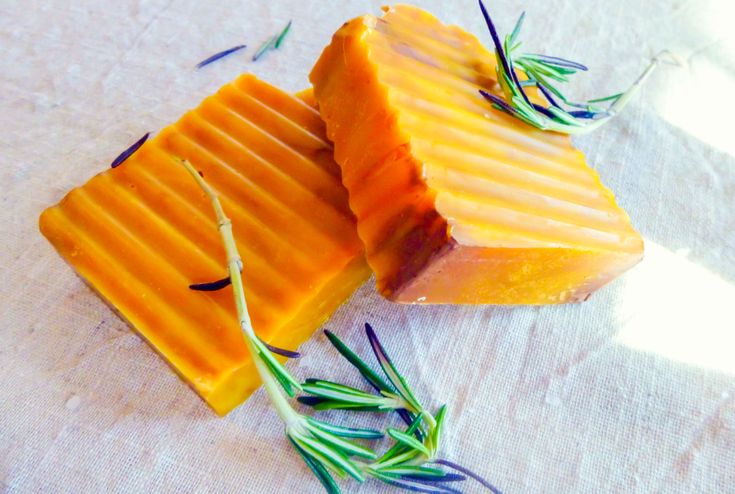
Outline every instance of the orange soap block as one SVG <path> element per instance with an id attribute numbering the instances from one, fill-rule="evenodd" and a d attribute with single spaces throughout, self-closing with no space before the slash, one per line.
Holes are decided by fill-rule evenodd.
<path id="1" fill-rule="evenodd" d="M 311 73 L 314 92 L 349 193 L 350 205 L 358 220 L 358 232 L 381 293 L 392 301 L 416 303 L 550 304 L 581 300 L 641 260 L 644 243 L 627 216 L 567 136 L 537 130 L 491 107 L 478 92 L 481 88 L 501 94 L 496 82 L 495 57 L 475 37 L 456 27 L 444 25 L 429 13 L 408 5 L 386 8 L 382 18 L 367 15 L 348 22 L 336 33 Z"/>
<path id="2" fill-rule="evenodd" d="M 302 98 L 292 96 L 251 76 L 243 76 L 223 88 L 146 144 L 119 167 L 97 175 L 84 185 L 71 191 L 59 204 L 44 211 L 40 219 L 41 231 L 72 267 L 146 339 L 218 414 L 224 414 L 245 400 L 260 384 L 239 326 L 231 286 L 215 293 L 189 290 L 189 284 L 213 281 L 227 276 L 225 252 L 210 201 L 175 157 L 189 160 L 218 193 L 226 213 L 232 218 L 235 237 L 244 263 L 244 286 L 254 329 L 264 341 L 281 348 L 294 349 L 312 334 L 369 276 L 345 190 L 318 112 Z"/>

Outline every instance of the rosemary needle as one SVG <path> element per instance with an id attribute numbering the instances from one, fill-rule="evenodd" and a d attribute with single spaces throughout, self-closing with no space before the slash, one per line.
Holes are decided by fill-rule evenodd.
<path id="1" fill-rule="evenodd" d="M 142 136 L 142 137 L 121 153 L 114 159 L 110 166 L 111 168 L 115 168 L 119 166 L 132 156 L 147 141 L 151 133 L 149 132 Z"/>
<path id="2" fill-rule="evenodd" d="M 275 42 L 274 47 L 275 49 L 279 49 L 281 46 L 286 37 L 290 31 L 292 25 L 292 21 L 289 21 L 285 28 L 283 30 L 278 36 Z"/>
<path id="3" fill-rule="evenodd" d="M 229 276 L 228 277 L 212 282 L 196 284 L 192 284 L 188 287 L 192 290 L 197 291 L 213 292 L 221 290 L 232 284 Z"/>
<path id="4" fill-rule="evenodd" d="M 270 51 L 280 49 L 291 29 L 292 21 L 289 21 L 285 27 L 281 32 L 270 37 L 259 47 L 252 59 L 253 62 L 257 61 Z"/>
<path id="5" fill-rule="evenodd" d="M 196 69 L 200 69 L 223 58 L 232 54 L 236 52 L 246 48 L 246 45 L 242 44 L 217 53 L 207 58 L 196 65 Z"/>

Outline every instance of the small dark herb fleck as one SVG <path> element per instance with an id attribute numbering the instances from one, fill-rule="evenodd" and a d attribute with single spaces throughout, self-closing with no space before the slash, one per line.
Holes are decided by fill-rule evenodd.
<path id="1" fill-rule="evenodd" d="M 222 290 L 231 284 L 231 280 L 229 276 L 225 278 L 212 282 L 207 283 L 195 284 L 190 285 L 189 287 L 191 290 L 198 291 L 210 292 Z"/>
<path id="2" fill-rule="evenodd" d="M 261 340 L 268 350 L 275 354 L 291 359 L 296 359 L 301 357 L 301 354 L 297 352 L 288 350 L 273 346 L 269 344 L 261 339 Z"/>
<path id="3" fill-rule="evenodd" d="M 202 61 L 196 65 L 196 69 L 200 69 L 229 55 L 246 48 L 246 45 L 240 45 L 233 47 L 215 54 Z"/>
<path id="4" fill-rule="evenodd" d="M 142 137 L 119 155 L 118 157 L 114 159 L 110 166 L 111 168 L 115 168 L 119 166 L 123 163 L 139 149 L 148 139 L 150 135 L 150 131 Z"/>

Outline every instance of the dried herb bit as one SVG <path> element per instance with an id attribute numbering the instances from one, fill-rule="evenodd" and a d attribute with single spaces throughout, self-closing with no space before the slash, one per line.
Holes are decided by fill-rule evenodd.
<path id="1" fill-rule="evenodd" d="M 271 345 L 266 342 L 261 340 L 267 349 L 272 353 L 291 359 L 297 359 L 301 357 L 301 354 L 297 352 L 284 349 Z"/>
<path id="2" fill-rule="evenodd" d="M 275 49 L 279 49 L 290 31 L 292 25 L 292 21 L 290 20 L 286 26 L 278 36 L 274 45 Z"/>
<path id="3" fill-rule="evenodd" d="M 232 54 L 246 48 L 246 45 L 239 45 L 217 53 L 207 58 L 196 65 L 196 69 L 200 69 L 208 65 Z"/>
<path id="4" fill-rule="evenodd" d="M 436 464 L 448 467 L 465 475 L 474 479 L 475 480 L 488 490 L 495 494 L 502 494 L 500 490 L 494 486 L 482 477 L 474 472 L 462 466 L 448 460 L 440 459 L 435 461 Z"/>
<path id="5" fill-rule="evenodd" d="M 267 53 L 272 50 L 276 50 L 280 48 L 291 29 L 292 21 L 289 21 L 285 28 L 279 33 L 270 37 L 269 39 L 264 42 L 256 52 L 251 61 L 257 61 L 261 58 Z"/>
<path id="6" fill-rule="evenodd" d="M 111 164 L 111 168 L 115 168 L 119 166 L 123 163 L 135 153 L 148 139 L 150 135 L 150 131 L 144 135 L 137 141 L 124 151 L 116 158 L 115 158 Z"/>
<path id="7" fill-rule="evenodd" d="M 576 103 L 567 99 L 556 85 L 569 82 L 569 76 L 588 69 L 585 65 L 559 57 L 536 54 L 514 54 L 521 45 L 518 40 L 525 16 L 525 12 L 521 15 L 513 31 L 501 42 L 494 24 L 482 0 L 478 1 L 493 42 L 497 64 L 498 83 L 502 91 L 503 98 L 481 89 L 480 93 L 496 109 L 506 113 L 538 129 L 568 134 L 577 134 L 586 133 L 596 129 L 608 122 L 623 110 L 658 64 L 665 61 L 664 55 L 675 58 L 671 53 L 664 51 L 655 57 L 643 73 L 625 92 L 602 98 L 590 100 L 584 103 Z M 548 107 L 533 103 L 524 90 L 529 87 L 536 87 L 548 102 Z M 527 80 L 520 81 L 516 67 L 525 73 Z M 602 107 L 595 104 L 609 101 L 609 106 Z"/>
<path id="8" fill-rule="evenodd" d="M 231 280 L 229 276 L 227 277 L 213 282 L 197 284 L 193 284 L 189 285 L 189 289 L 196 291 L 212 292 L 221 290 L 231 285 Z"/>

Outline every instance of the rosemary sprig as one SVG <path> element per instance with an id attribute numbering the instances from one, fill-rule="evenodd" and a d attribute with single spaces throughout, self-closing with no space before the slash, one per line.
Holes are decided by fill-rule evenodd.
<path id="1" fill-rule="evenodd" d="M 587 67 L 582 64 L 558 57 L 536 54 L 528 54 L 514 55 L 521 44 L 518 40 L 525 16 L 525 12 L 521 15 L 511 34 L 506 36 L 502 43 L 483 1 L 479 0 L 479 5 L 491 36 L 495 48 L 498 82 L 504 98 L 480 89 L 480 94 L 496 108 L 538 129 L 568 134 L 580 134 L 590 132 L 602 126 L 620 113 L 631 100 L 654 70 L 664 59 L 664 55 L 674 56 L 665 50 L 653 58 L 647 68 L 625 92 L 602 98 L 590 100 L 585 103 L 576 103 L 568 100 L 555 84 L 569 82 L 569 77 L 580 71 L 588 71 Z M 548 102 L 548 107 L 531 101 L 525 90 L 528 87 L 536 87 Z M 516 66 L 524 72 L 528 79 L 520 80 Z M 610 105 L 605 108 L 594 104 L 608 101 Z M 574 111 L 568 108 L 579 108 Z"/>
<path id="2" fill-rule="evenodd" d="M 272 36 L 265 41 L 259 48 L 256 52 L 251 61 L 257 61 L 270 51 L 279 49 L 283 43 L 290 31 L 292 24 L 290 20 L 283 30 L 279 33 Z"/>
<path id="3" fill-rule="evenodd" d="M 362 483 L 369 477 L 393 486 L 417 492 L 450 494 L 462 492 L 449 485 L 466 479 L 468 473 L 486 486 L 490 485 L 484 479 L 453 463 L 437 458 L 447 408 L 442 406 L 434 416 L 421 405 L 393 363 L 370 325 L 366 324 L 366 334 L 385 378 L 377 373 L 332 333 L 326 333 L 333 345 L 380 393 L 375 395 L 331 381 L 308 379 L 301 385 L 272 354 L 277 353 L 288 357 L 299 355 L 267 345 L 254 332 L 249 315 L 242 282 L 243 265 L 234 240 L 231 221 L 225 214 L 215 192 L 187 160 L 179 160 L 209 198 L 215 211 L 219 230 L 225 247 L 228 269 L 239 320 L 246 344 L 265 389 L 277 413 L 284 423 L 286 437 L 329 494 L 341 492 L 332 475 L 343 478 L 350 477 Z M 363 409 L 369 411 L 403 411 L 412 419 L 406 431 L 388 427 L 387 432 L 394 444 L 380 457 L 372 448 L 358 442 L 383 438 L 384 434 L 378 430 L 347 427 L 324 422 L 297 412 L 287 399 L 294 396 L 296 390 L 310 393 L 317 403 L 299 399 L 318 408 Z M 463 474 L 446 472 L 443 467 L 451 468 Z"/>
<path id="4" fill-rule="evenodd" d="M 449 461 L 438 458 L 446 416 L 446 406 L 440 407 L 436 414 L 432 414 L 421 404 L 391 359 L 370 324 L 366 323 L 365 329 L 368 340 L 384 376 L 380 375 L 342 342 L 333 332 L 324 331 L 329 340 L 339 353 L 349 361 L 375 390 L 374 394 L 333 382 L 309 379 L 302 386 L 303 391 L 312 396 L 300 396 L 297 400 L 318 410 L 336 409 L 383 412 L 392 410 L 398 412 L 408 425 L 406 431 L 388 427 L 386 431 L 394 444 L 376 461 L 361 465 L 364 473 L 368 476 L 397 487 L 420 492 L 446 493 L 461 492 L 445 484 L 473 478 L 489 490 L 497 494 L 498 490 L 479 475 Z M 460 472 L 460 474 L 446 472 L 442 467 L 447 467 Z"/>

